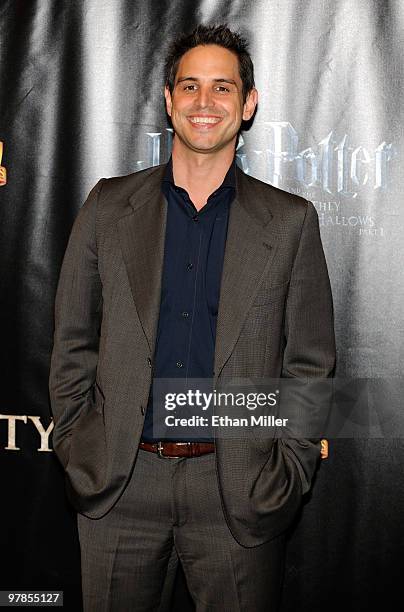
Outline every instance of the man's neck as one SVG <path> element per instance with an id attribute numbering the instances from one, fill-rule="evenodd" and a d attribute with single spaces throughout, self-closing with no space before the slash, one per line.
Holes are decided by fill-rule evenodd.
<path id="1" fill-rule="evenodd" d="M 172 155 L 174 181 L 177 186 L 185 189 L 188 193 L 197 210 L 203 208 L 209 196 L 221 185 L 234 158 L 235 151 L 234 147 L 229 147 L 212 154 L 203 154 L 191 151 L 188 148 L 185 152 L 181 146 L 176 146 L 175 139 L 174 140 Z"/>

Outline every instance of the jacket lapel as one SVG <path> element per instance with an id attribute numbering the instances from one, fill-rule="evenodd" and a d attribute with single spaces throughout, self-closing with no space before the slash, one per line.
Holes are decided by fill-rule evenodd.
<path id="1" fill-rule="evenodd" d="M 263 202 L 259 192 L 251 183 L 241 170 L 237 169 L 237 185 L 236 198 L 231 204 L 223 267 L 217 325 L 214 370 L 216 380 L 230 355 L 240 334 L 245 317 L 253 301 L 261 280 L 272 261 L 276 248 L 276 241 L 270 230 L 270 222 L 272 215 Z"/>
<path id="2" fill-rule="evenodd" d="M 161 280 L 163 266 L 167 203 L 161 191 L 161 184 L 164 172 L 165 166 L 156 168 L 146 179 L 137 191 L 129 199 L 132 209 L 130 213 L 119 219 L 117 224 L 122 252 L 133 297 L 140 321 L 149 345 L 151 354 L 153 354 L 155 343 L 160 304 Z"/>

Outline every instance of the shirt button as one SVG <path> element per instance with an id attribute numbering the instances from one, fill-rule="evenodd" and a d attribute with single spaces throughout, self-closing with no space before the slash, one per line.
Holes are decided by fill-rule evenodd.
<path id="1" fill-rule="evenodd" d="M 189 314 L 187 311 L 183 311 L 181 314 L 181 316 L 184 318 L 186 318 L 190 315 Z"/>
<path id="2" fill-rule="evenodd" d="M 193 269 L 193 265 L 192 263 L 188 263 L 187 266 L 187 270 L 189 271 Z"/>
<path id="3" fill-rule="evenodd" d="M 199 219 L 198 215 L 195 214 L 192 218 L 192 219 L 194 222 L 198 222 L 199 220 Z"/>
<path id="4" fill-rule="evenodd" d="M 178 368 L 182 368 L 183 366 L 183 362 L 181 361 L 177 361 L 176 363 L 176 367 Z"/>

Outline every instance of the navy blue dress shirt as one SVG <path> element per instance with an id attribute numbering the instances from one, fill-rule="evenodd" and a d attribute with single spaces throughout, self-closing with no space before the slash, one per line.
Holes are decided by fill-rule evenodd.
<path id="1" fill-rule="evenodd" d="M 217 318 L 219 302 L 221 280 L 230 206 L 235 194 L 235 159 L 230 167 L 221 186 L 211 194 L 202 209 L 198 212 L 186 191 L 174 183 L 171 158 L 162 181 L 162 190 L 167 201 L 167 218 L 160 309 L 153 366 L 153 378 L 213 378 Z M 149 441 L 159 441 L 153 434 L 153 396 L 151 390 L 141 439 Z M 211 441 L 210 437 L 190 437 L 195 441 Z"/>

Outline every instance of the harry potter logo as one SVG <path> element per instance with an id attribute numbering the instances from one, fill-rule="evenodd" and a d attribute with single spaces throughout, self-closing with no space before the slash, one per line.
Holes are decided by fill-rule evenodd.
<path id="1" fill-rule="evenodd" d="M 327 198 L 331 195 L 354 200 L 362 189 L 386 190 L 390 178 L 389 164 L 398 157 L 398 151 L 392 143 L 381 142 L 377 147 L 370 149 L 360 145 L 350 145 L 348 135 L 337 138 L 333 130 L 325 137 L 311 147 L 300 150 L 298 133 L 288 121 L 264 122 L 256 125 L 262 145 L 261 149 L 246 147 L 243 137 L 239 137 L 237 149 L 237 160 L 243 171 L 275 186 L 312 199 L 314 194 Z M 146 132 L 148 152 L 146 161 L 135 161 L 137 170 L 160 164 L 163 155 L 168 157 L 171 153 L 173 134 L 173 130 L 169 128 L 164 132 Z"/>
<path id="2" fill-rule="evenodd" d="M 3 143 L 4 142 L 0 141 L 0 186 L 4 186 L 6 184 L 7 180 L 6 172 L 6 168 L 2 166 L 1 165 L 3 150 Z"/>

